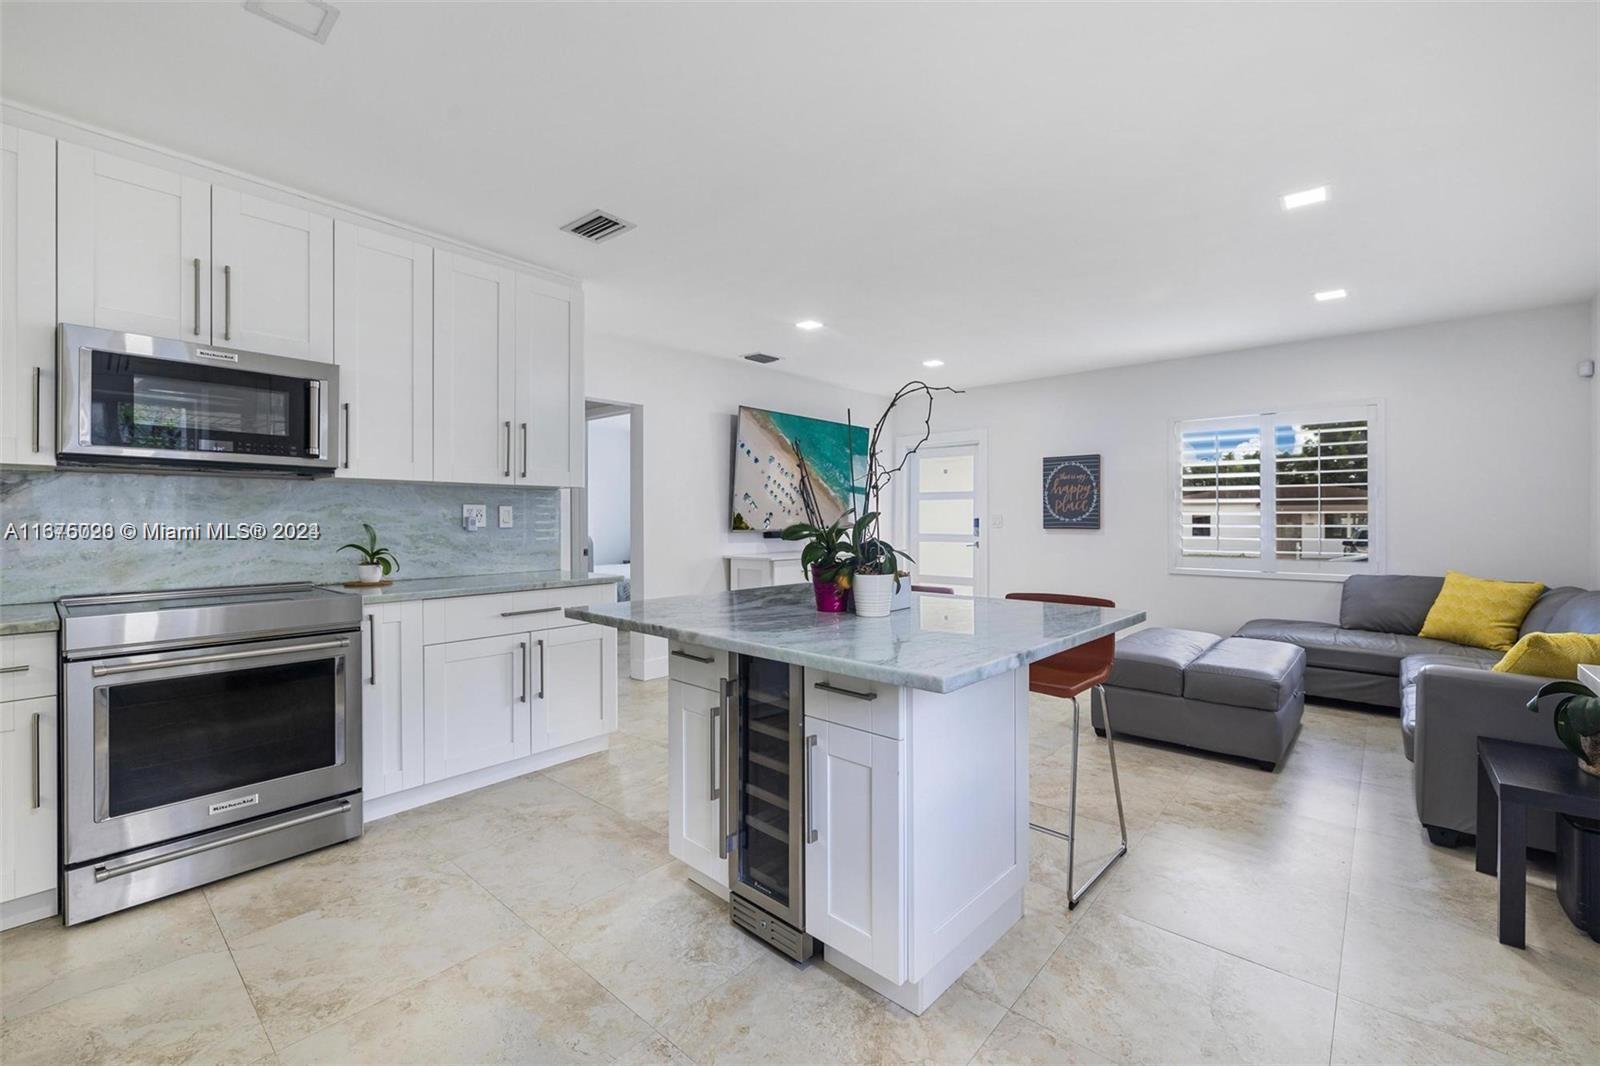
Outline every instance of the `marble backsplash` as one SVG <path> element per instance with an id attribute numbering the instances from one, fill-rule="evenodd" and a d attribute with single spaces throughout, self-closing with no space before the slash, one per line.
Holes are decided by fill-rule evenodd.
<path id="1" fill-rule="evenodd" d="M 40 602 L 76 594 L 303 580 L 325 583 L 354 578 L 355 551 L 336 552 L 340 544 L 364 539 L 361 523 L 371 523 L 400 560 L 399 578 L 441 577 L 560 568 L 561 506 L 559 489 L 203 475 L 6 470 L 0 470 L 0 603 Z M 317 540 L 280 540 L 156 539 L 145 525 L 204 528 L 208 523 L 246 524 L 317 523 L 321 530 Z M 117 531 L 111 540 L 39 539 L 33 523 L 110 523 Z M 487 504 L 489 527 L 469 534 L 461 525 L 462 504 Z M 498 529 L 497 508 L 505 503 L 515 507 L 513 528 Z M 120 527 L 132 523 L 135 536 L 125 537 Z"/>

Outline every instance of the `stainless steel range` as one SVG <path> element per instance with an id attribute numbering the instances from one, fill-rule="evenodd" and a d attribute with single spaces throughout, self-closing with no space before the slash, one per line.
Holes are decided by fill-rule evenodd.
<path id="1" fill-rule="evenodd" d="M 69 925 L 361 835 L 360 598 L 298 584 L 69 598 L 59 601 L 63 666 L 63 915 Z"/>

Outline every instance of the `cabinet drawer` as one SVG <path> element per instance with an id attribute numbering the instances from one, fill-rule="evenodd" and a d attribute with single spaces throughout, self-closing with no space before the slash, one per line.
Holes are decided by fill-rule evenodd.
<path id="1" fill-rule="evenodd" d="M 902 701 L 903 690 L 892 685 L 808 669 L 805 673 L 805 715 L 895 740 L 903 739 L 905 734 Z"/>
<path id="2" fill-rule="evenodd" d="M 425 643 L 434 644 L 585 624 L 565 616 L 564 607 L 615 602 L 615 588 L 609 584 L 429 600 L 425 602 Z"/>
<path id="3" fill-rule="evenodd" d="M 54 632 L 0 637 L 0 702 L 52 695 L 57 691 L 57 636 Z"/>
<path id="4" fill-rule="evenodd" d="M 728 653 L 693 645 L 672 641 L 669 645 L 669 679 L 720 694 L 723 681 L 728 673 L 727 667 Z"/>

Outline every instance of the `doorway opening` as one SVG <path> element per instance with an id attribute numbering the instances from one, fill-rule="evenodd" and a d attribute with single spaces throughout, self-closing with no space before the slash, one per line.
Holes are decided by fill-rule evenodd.
<path id="1" fill-rule="evenodd" d="M 614 575 L 620 578 L 617 588 L 619 602 L 643 597 L 643 406 L 590 398 L 586 403 L 586 471 L 583 489 L 576 490 L 572 509 L 573 571 Z M 619 633 L 618 658 L 631 677 L 644 679 L 645 640 L 631 640 L 626 632 Z"/>

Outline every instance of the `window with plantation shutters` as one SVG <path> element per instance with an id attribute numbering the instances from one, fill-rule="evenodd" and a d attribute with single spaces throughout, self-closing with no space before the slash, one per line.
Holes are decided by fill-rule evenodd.
<path id="1" fill-rule="evenodd" d="M 1177 572 L 1315 577 L 1380 572 L 1379 506 L 1381 422 L 1376 404 L 1178 422 L 1174 428 L 1175 470 L 1172 511 L 1172 569 Z"/>

